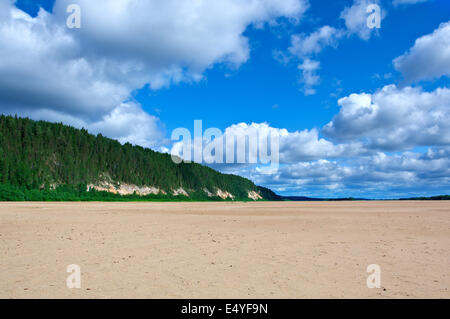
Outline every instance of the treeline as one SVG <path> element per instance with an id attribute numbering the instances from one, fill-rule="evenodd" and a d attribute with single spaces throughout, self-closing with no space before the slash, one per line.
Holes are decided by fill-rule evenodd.
<path id="1" fill-rule="evenodd" d="M 74 189 L 79 190 L 89 184 L 99 182 L 107 175 L 112 181 L 141 186 L 155 186 L 169 193 L 181 187 L 190 193 L 199 195 L 205 187 L 212 192 L 218 189 L 227 191 L 240 199 L 248 199 L 248 190 L 259 190 L 250 180 L 234 175 L 222 174 L 210 168 L 194 163 L 175 164 L 169 155 L 138 146 L 134 146 L 128 143 L 121 145 L 118 141 L 104 137 L 100 134 L 96 135 L 89 134 L 84 128 L 80 130 L 60 123 L 52 123 L 44 121 L 35 121 L 31 119 L 0 115 L 0 182 L 3 186 L 2 191 L 22 191 L 25 199 L 38 196 L 38 191 L 49 196 L 55 186 L 69 186 L 70 190 L 64 192 L 75 194 Z"/>
<path id="2" fill-rule="evenodd" d="M 425 197 L 421 197 L 403 198 L 399 200 L 450 200 L 450 195 L 437 195 L 439 196 Z"/>
<path id="3" fill-rule="evenodd" d="M 263 186 L 258 186 L 259 193 L 263 198 L 263 199 L 271 201 L 279 201 L 283 200 L 283 197 L 278 195 L 274 192 L 268 188 L 262 187 Z"/>

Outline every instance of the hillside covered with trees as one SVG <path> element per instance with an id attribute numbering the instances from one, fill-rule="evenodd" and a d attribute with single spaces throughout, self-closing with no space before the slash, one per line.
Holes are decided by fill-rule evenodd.
<path id="1" fill-rule="evenodd" d="M 249 200 L 249 192 L 254 192 L 269 197 L 273 194 L 268 189 L 259 188 L 249 180 L 238 176 L 222 174 L 210 168 L 194 163 L 174 163 L 169 154 L 159 153 L 149 149 L 129 144 L 122 145 L 117 141 L 100 135 L 94 136 L 84 129 L 80 130 L 61 124 L 0 115 L 0 200 L 95 200 L 99 199 L 112 200 L 159 200 L 216 200 L 221 198 L 216 195 L 218 190 L 232 194 L 236 200 Z M 150 194 L 146 196 L 139 196 L 135 194 L 117 195 L 94 189 L 89 190 L 89 185 L 97 185 L 106 181 L 117 186 L 124 184 L 154 187 L 162 191 L 158 194 Z M 174 191 L 181 188 L 189 195 L 174 196 Z"/>

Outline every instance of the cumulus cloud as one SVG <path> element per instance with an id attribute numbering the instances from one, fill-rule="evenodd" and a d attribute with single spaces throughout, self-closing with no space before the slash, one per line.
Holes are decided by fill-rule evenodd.
<path id="1" fill-rule="evenodd" d="M 50 14 L 41 10 L 36 18 L 32 18 L 25 13 L 11 6 L 8 17 L 0 21 L 0 73 L 0 104 L 3 110 L 16 110 L 45 108 L 66 113 L 73 116 L 79 114 L 86 118 L 94 118 L 99 114 L 110 111 L 128 96 L 130 87 L 125 83 L 110 80 L 105 73 L 105 69 L 90 62 L 80 54 L 79 44 L 67 32 L 65 27 L 52 24 Z"/>
<path id="2" fill-rule="evenodd" d="M 244 141 L 255 132 L 263 136 L 279 136 L 279 166 L 274 169 L 268 169 L 256 162 L 251 162 L 247 159 L 258 157 L 259 149 L 250 147 L 247 142 L 243 157 L 248 161 L 236 164 L 208 164 L 222 172 L 236 174 L 249 178 L 259 185 L 263 185 L 283 194 L 290 194 L 321 197 L 339 197 L 348 196 L 372 198 L 397 197 L 431 195 L 450 192 L 450 125 L 447 120 L 450 116 L 450 89 L 442 88 L 427 92 L 420 88 L 405 87 L 400 89 L 394 85 L 389 85 L 372 94 L 365 93 L 353 94 L 339 100 L 340 112 L 321 130 L 327 137 L 321 137 L 320 130 L 315 128 L 296 131 L 273 127 L 267 123 L 235 124 L 228 127 L 211 141 L 202 140 L 204 148 L 209 143 L 222 140 Z M 427 146 L 428 150 L 424 152 L 416 152 L 416 146 Z M 214 145 L 225 145 L 224 153 L 229 152 L 230 148 L 225 141 Z"/>
<path id="3" fill-rule="evenodd" d="M 320 77 L 317 72 L 320 68 L 320 62 L 312 59 L 312 56 L 319 54 L 325 47 L 336 47 L 339 39 L 344 35 L 344 32 L 335 28 L 326 25 L 308 35 L 306 34 L 295 34 L 291 36 L 291 43 L 288 49 L 288 54 L 279 51 L 275 51 L 274 58 L 285 64 L 293 58 L 302 61 L 297 66 L 301 73 L 300 83 L 303 84 L 302 90 L 305 95 L 312 95 L 316 93 L 315 87 L 320 83 Z"/>
<path id="4" fill-rule="evenodd" d="M 434 79 L 443 76 L 450 76 L 450 21 L 440 25 L 433 33 L 423 36 L 417 39 L 413 47 L 403 55 L 394 60 L 394 65 L 396 69 L 402 73 L 406 81 L 411 82 Z"/>
<path id="5" fill-rule="evenodd" d="M 291 40 L 291 45 L 289 48 L 290 53 L 300 58 L 320 53 L 326 46 L 337 47 L 337 40 L 343 36 L 343 31 L 342 31 L 330 26 L 326 25 L 308 35 L 304 34 L 298 34 L 292 35 Z"/>
<path id="6" fill-rule="evenodd" d="M 439 88 L 428 93 L 419 87 L 409 87 L 399 88 L 394 85 L 388 85 L 373 94 L 364 93 L 354 94 L 340 99 L 338 103 L 341 108 L 339 113 L 323 128 L 323 132 L 328 136 L 341 141 L 356 140 L 364 141 L 366 147 L 384 150 L 402 150 L 419 146 L 450 145 L 450 124 L 448 120 L 450 116 L 450 88 Z"/>
<path id="7" fill-rule="evenodd" d="M 369 15 L 367 12 L 367 8 L 372 4 L 379 4 L 379 0 L 354 0 L 353 5 L 344 9 L 341 13 L 340 18 L 344 19 L 346 27 L 348 34 L 355 34 L 359 36 L 362 40 L 368 40 L 371 36 L 378 29 L 374 28 L 369 28 L 367 24 L 367 19 Z"/>
<path id="8" fill-rule="evenodd" d="M 83 49 L 94 55 L 111 58 L 117 61 L 127 61 L 134 70 L 126 70 L 145 77 L 140 81 L 149 82 L 157 88 L 161 83 L 154 83 L 152 78 L 146 78 L 150 74 L 164 70 L 170 73 L 175 71 L 174 78 L 179 77 L 179 71 L 185 76 L 199 75 L 206 68 L 217 62 L 225 62 L 238 65 L 248 60 L 249 54 L 248 39 L 242 34 L 249 25 L 272 21 L 282 16 L 289 18 L 300 18 L 306 7 L 306 2 L 302 0 L 289 0 L 281 2 L 273 0 L 239 1 L 233 0 L 211 1 L 202 0 L 193 2 L 189 0 L 146 1 L 126 0 L 109 1 L 71 0 L 58 0 L 55 5 L 55 19 L 63 24 L 66 16 L 65 10 L 68 4 L 77 3 L 82 8 L 83 27 L 73 34 L 83 45 Z M 170 81 L 173 76 L 168 73 L 166 81 Z M 173 71 L 171 66 L 178 66 Z"/>
<path id="9" fill-rule="evenodd" d="M 281 2 L 273 0 L 238 1 L 234 0 L 211 1 L 203 0 L 193 2 L 187 0 L 149 1 L 127 0 L 108 1 L 68 0 L 56 0 L 52 14 L 41 9 L 37 16 L 33 18 L 13 5 L 13 1 L 1 1 L 0 22 L 0 106 L 2 112 L 34 115 L 47 114 L 59 120 L 65 120 L 104 130 L 113 137 L 123 140 L 130 138 L 133 142 L 148 145 L 154 144 L 153 136 L 138 137 L 133 126 L 116 129 L 107 125 L 117 122 L 117 115 L 133 118 L 137 115 L 149 119 L 148 128 L 144 128 L 140 121 L 141 132 L 154 132 L 155 118 L 145 113 L 141 106 L 130 100 L 130 93 L 147 85 L 153 90 L 183 81 L 200 81 L 204 70 L 217 63 L 224 63 L 237 67 L 249 58 L 248 39 L 242 34 L 248 26 L 272 22 L 281 16 L 291 19 L 299 19 L 308 5 L 305 0 L 289 0 Z M 81 5 L 82 29 L 70 29 L 66 28 L 67 6 L 73 3 Z M 121 137 L 115 134 L 122 131 Z"/>
<path id="10" fill-rule="evenodd" d="M 183 146 L 188 145 L 193 146 L 189 157 L 182 157 L 186 160 L 195 160 L 195 152 L 193 149 L 195 138 L 199 138 L 204 151 L 204 155 L 203 159 L 204 163 L 213 163 L 214 159 L 208 151 L 207 146 L 221 147 L 223 156 L 221 162 L 225 163 L 228 155 L 233 154 L 231 164 L 260 164 L 261 153 L 271 155 L 271 150 L 278 151 L 276 159 L 281 164 L 295 163 L 326 158 L 340 158 L 360 155 L 369 153 L 363 147 L 362 143 L 351 143 L 335 144 L 319 136 L 319 130 L 315 129 L 289 132 L 287 129 L 271 127 L 268 123 L 238 123 L 227 127 L 223 132 L 217 129 L 213 138 L 188 136 L 192 139 L 175 142 L 172 147 L 172 154 L 182 155 Z M 241 149 L 236 146 L 240 143 L 244 143 Z M 275 148 L 271 143 L 277 143 Z M 238 161 L 240 157 L 244 161 Z"/>
<path id="11" fill-rule="evenodd" d="M 298 65 L 298 69 L 302 71 L 302 76 L 300 82 L 304 84 L 303 91 L 305 95 L 314 95 L 317 91 L 313 88 L 320 83 L 320 76 L 316 73 L 320 68 L 320 62 L 318 61 L 311 60 L 308 58 Z"/>
<path id="12" fill-rule="evenodd" d="M 359 143 L 352 143 L 336 145 L 329 141 L 320 137 L 318 129 L 307 129 L 300 131 L 295 131 L 291 132 L 284 128 L 278 128 L 272 127 L 267 123 L 254 123 L 250 124 L 242 123 L 238 123 L 230 126 L 226 128 L 223 136 L 227 139 L 232 139 L 241 140 L 255 132 L 260 136 L 275 136 L 279 137 L 279 157 L 280 163 L 284 164 L 323 158 L 335 158 L 351 156 L 355 156 L 365 152 Z"/>
<path id="13" fill-rule="evenodd" d="M 301 75 L 300 83 L 303 84 L 302 90 L 305 95 L 312 95 L 316 93 L 315 87 L 320 83 L 320 77 L 317 72 L 320 68 L 320 62 L 311 59 L 311 57 L 318 54 L 326 47 L 336 47 L 339 38 L 340 38 L 344 35 L 343 31 L 337 29 L 326 25 L 308 35 L 306 34 L 295 34 L 291 36 L 291 44 L 288 49 L 289 55 L 301 61 L 298 65 Z M 289 58 L 287 55 L 277 51 L 275 58 L 282 62 L 287 62 Z"/>
<path id="14" fill-rule="evenodd" d="M 450 158 L 441 156 L 431 156 L 418 153 L 406 152 L 400 154 L 388 155 L 380 153 L 369 156 L 339 160 L 329 160 L 323 159 L 307 162 L 300 162 L 282 166 L 275 174 L 270 175 L 260 174 L 253 168 L 246 168 L 235 172 L 251 177 L 258 183 L 269 187 L 276 191 L 282 192 L 286 194 L 321 197 L 338 197 L 351 196 L 355 197 L 376 198 L 414 196 L 424 195 L 428 196 L 450 191 Z M 430 150 L 428 154 L 448 152 L 440 149 Z"/>
<path id="15" fill-rule="evenodd" d="M 91 123 L 86 126 L 87 129 L 95 133 L 101 133 L 105 135 L 118 140 L 122 143 L 130 142 L 145 147 L 152 147 L 167 143 L 167 141 L 164 136 L 163 126 L 157 117 L 151 115 L 143 111 L 139 104 L 127 102 L 129 103 L 123 103 L 118 107 L 117 107 L 110 113 L 103 117 L 103 119 L 97 122 Z"/>

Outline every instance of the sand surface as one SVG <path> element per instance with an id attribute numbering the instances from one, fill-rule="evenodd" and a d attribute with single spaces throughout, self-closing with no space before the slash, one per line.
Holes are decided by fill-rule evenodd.
<path id="1" fill-rule="evenodd" d="M 185 203 L 0 203 L 0 298 L 343 298 L 450 298 L 450 203 L 446 201 L 434 202 L 357 202 Z M 68 264 L 78 264 L 81 268 L 81 289 L 68 289 L 66 283 Z M 381 268 L 381 289 L 368 289 L 366 267 L 371 264 L 378 264 Z"/>

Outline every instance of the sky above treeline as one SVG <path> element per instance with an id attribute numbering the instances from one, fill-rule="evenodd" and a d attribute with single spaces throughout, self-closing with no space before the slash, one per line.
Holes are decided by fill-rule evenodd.
<path id="1" fill-rule="evenodd" d="M 211 165 L 216 169 L 246 177 L 281 194 L 323 197 L 355 197 L 388 198 L 450 194 L 450 0 L 338 0 L 334 1 L 306 0 L 198 0 L 139 1 L 135 0 L 100 1 L 82 0 L 0 0 L 0 112 L 68 124 L 126 142 L 168 152 L 177 145 L 171 139 L 171 131 L 182 127 L 194 132 L 194 120 L 202 120 L 203 129 L 218 128 L 226 135 L 245 136 L 246 131 L 254 129 L 279 134 L 279 169 L 263 170 L 258 164 Z M 67 6 L 79 4 L 81 28 L 69 28 Z M 374 3 L 380 8 L 379 28 L 368 25 Z"/>

